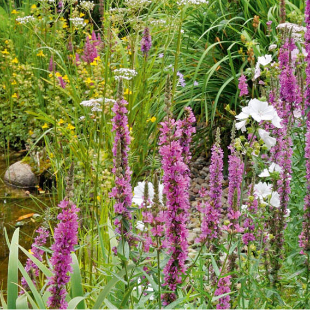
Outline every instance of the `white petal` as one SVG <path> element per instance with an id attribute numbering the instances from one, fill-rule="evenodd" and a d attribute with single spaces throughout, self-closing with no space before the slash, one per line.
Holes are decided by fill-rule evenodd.
<path id="1" fill-rule="evenodd" d="M 246 120 L 242 120 L 244 121 L 241 121 L 235 124 L 237 130 L 240 130 L 240 128 L 242 132 L 246 131 L 246 126 L 245 128 L 246 122 Z"/>
<path id="2" fill-rule="evenodd" d="M 280 206 L 280 196 L 278 192 L 275 191 L 273 192 L 272 193 L 270 201 L 270 205 L 276 208 L 279 208 Z"/>
<path id="3" fill-rule="evenodd" d="M 262 171 L 263 172 L 259 174 L 259 177 L 269 177 L 270 175 L 267 169 L 265 169 Z"/>
<path id="4" fill-rule="evenodd" d="M 273 125 L 277 128 L 282 128 L 281 122 L 282 120 L 275 111 L 275 114 L 271 121 Z"/>

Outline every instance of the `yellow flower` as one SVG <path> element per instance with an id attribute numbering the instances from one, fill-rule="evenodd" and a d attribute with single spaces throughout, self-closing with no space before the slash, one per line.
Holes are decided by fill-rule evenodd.
<path id="1" fill-rule="evenodd" d="M 6 85 L 2 84 L 4 85 L 2 85 L 3 89 L 6 89 Z"/>
<path id="2" fill-rule="evenodd" d="M 80 14 L 80 18 L 84 17 L 85 15 L 85 14 L 81 12 Z"/>
<path id="3" fill-rule="evenodd" d="M 75 127 L 73 125 L 69 124 L 68 124 L 67 128 L 71 130 L 73 130 Z"/>
<path id="4" fill-rule="evenodd" d="M 58 122 L 59 126 L 60 125 L 64 123 L 66 122 L 62 119 L 61 118 Z"/>
<path id="5" fill-rule="evenodd" d="M 18 12 L 14 9 L 15 10 L 11 11 L 11 14 L 18 14 Z"/>
<path id="6" fill-rule="evenodd" d="M 63 78 L 66 82 L 69 82 L 69 79 L 67 75 L 64 75 Z"/>
<path id="7" fill-rule="evenodd" d="M 3 54 L 9 54 L 9 53 L 6 48 L 5 50 L 0 52 Z"/>
<path id="8" fill-rule="evenodd" d="M 17 94 L 15 92 L 12 96 L 12 98 L 18 98 Z"/>
<path id="9" fill-rule="evenodd" d="M 128 54 L 131 55 L 132 55 L 132 54 L 131 50 L 128 50 Z"/>
<path id="10" fill-rule="evenodd" d="M 45 57 L 44 52 L 43 54 L 43 50 L 40 50 L 37 54 L 37 56 L 41 57 Z"/>
<path id="11" fill-rule="evenodd" d="M 5 40 L 5 44 L 9 44 L 9 40 Z"/>
<path id="12" fill-rule="evenodd" d="M 50 153 L 49 157 L 52 158 L 54 158 L 54 154 L 52 153 Z"/>
<path id="13" fill-rule="evenodd" d="M 146 121 L 148 122 L 151 121 L 153 124 L 156 120 L 156 117 L 154 116 L 150 118 Z"/>
<path id="14" fill-rule="evenodd" d="M 61 77 L 62 75 L 58 72 L 55 73 L 56 77 Z"/>
<path id="15" fill-rule="evenodd" d="M 90 63 L 90 65 L 95 66 L 97 66 L 97 61 L 94 60 L 94 61 Z"/>
<path id="16" fill-rule="evenodd" d="M 42 129 L 49 128 L 48 124 L 46 122 L 42 127 Z"/>
<path id="17" fill-rule="evenodd" d="M 51 73 L 50 72 L 49 77 L 53 77 L 53 74 Z"/>
<path id="18" fill-rule="evenodd" d="M 58 19 L 61 21 L 65 21 L 65 19 L 66 18 L 62 17 Z"/>
<path id="19" fill-rule="evenodd" d="M 90 22 L 88 21 L 90 20 L 86 19 L 83 21 L 87 24 Z"/>
<path id="20" fill-rule="evenodd" d="M 132 94 L 132 90 L 131 92 L 128 88 L 124 91 L 124 95 L 131 95 Z"/>
<path id="21" fill-rule="evenodd" d="M 12 85 L 16 85 L 18 83 L 14 80 L 11 84 Z"/>
<path id="22" fill-rule="evenodd" d="M 66 22 L 65 22 L 62 27 L 62 28 L 66 29 L 64 28 L 68 28 L 68 26 Z"/>
<path id="23" fill-rule="evenodd" d="M 18 63 L 18 59 L 16 57 L 10 62 L 15 63 L 17 64 Z"/>
<path id="24" fill-rule="evenodd" d="M 28 251 L 28 252 L 33 255 L 34 254 L 30 248 Z"/>
<path id="25" fill-rule="evenodd" d="M 88 84 L 94 83 L 94 80 L 93 82 L 89 76 L 86 81 L 87 85 Z"/>
<path id="26" fill-rule="evenodd" d="M 31 130 L 30 129 L 28 133 L 30 134 L 28 135 L 33 135 L 35 133 Z"/>
<path id="27" fill-rule="evenodd" d="M 36 9 L 37 7 L 34 3 L 31 7 L 31 9 Z"/>

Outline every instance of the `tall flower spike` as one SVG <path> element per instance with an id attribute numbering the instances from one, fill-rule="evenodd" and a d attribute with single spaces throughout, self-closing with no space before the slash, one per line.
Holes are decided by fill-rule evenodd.
<path id="1" fill-rule="evenodd" d="M 248 95 L 249 91 L 248 93 L 248 86 L 246 80 L 246 78 L 244 74 L 242 74 L 239 79 L 239 82 L 238 87 L 240 91 L 239 96 L 240 97 L 247 95 Z"/>
<path id="2" fill-rule="evenodd" d="M 141 50 L 146 57 L 148 56 L 148 53 L 151 48 L 152 44 L 152 41 L 149 28 L 147 27 L 146 26 L 143 32 L 143 36 L 141 42 Z"/>
<path id="3" fill-rule="evenodd" d="M 280 8 L 280 23 L 285 23 L 286 16 L 285 1 L 286 0 L 279 0 L 280 4 L 279 2 Z"/>
<path id="4" fill-rule="evenodd" d="M 114 145 L 112 151 L 114 156 L 113 161 L 114 166 L 112 171 L 115 175 L 115 185 L 110 194 L 115 200 L 114 208 L 115 214 L 117 217 L 114 222 L 116 228 L 116 232 L 124 237 L 126 241 L 130 243 L 131 238 L 130 233 L 130 225 L 129 221 L 131 218 L 131 213 L 129 209 L 132 203 L 131 172 L 128 161 L 128 156 L 130 140 L 126 105 L 129 103 L 123 99 L 123 85 L 122 80 L 120 78 L 117 96 L 118 98 L 111 110 L 116 114 L 112 119 L 113 128 L 112 129 L 115 133 Z"/>
<path id="5" fill-rule="evenodd" d="M 164 269 L 165 281 L 164 285 L 173 293 L 166 293 L 162 295 L 163 305 L 167 305 L 176 300 L 176 293 L 177 285 L 182 282 L 182 275 L 186 270 L 185 261 L 187 257 L 188 249 L 188 240 L 187 242 L 188 233 L 186 225 L 188 218 L 189 199 L 188 188 L 188 178 L 189 168 L 184 162 L 182 155 L 183 151 L 180 141 L 182 131 L 177 129 L 175 120 L 170 117 L 171 113 L 167 106 L 168 114 L 165 118 L 164 122 L 161 123 L 159 145 L 160 145 L 159 152 L 162 158 L 162 167 L 164 172 L 163 176 L 164 192 L 167 200 L 166 221 L 166 233 L 168 244 L 168 252 L 171 256 Z M 166 90 L 170 91 L 170 81 L 168 77 Z M 166 94 L 166 100 L 170 105 L 170 94 Z"/>
<path id="6" fill-rule="evenodd" d="M 306 28 L 305 39 L 305 47 L 307 55 L 306 58 L 306 64 L 307 62 L 306 71 L 306 107 L 310 107 L 310 0 L 306 0 L 305 17 Z"/>
<path id="7" fill-rule="evenodd" d="M 42 257 L 44 253 L 44 251 L 40 249 L 40 247 L 45 246 L 48 236 L 49 238 L 49 233 L 47 229 L 44 227 L 40 227 L 40 228 L 36 230 L 37 236 L 34 240 L 34 243 L 32 244 L 31 251 L 32 255 L 36 258 L 37 258 L 41 263 L 43 259 Z M 26 262 L 25 270 L 29 275 L 34 284 L 36 285 L 36 282 L 39 275 L 39 269 L 37 265 L 29 258 L 28 258 Z M 21 280 L 21 284 L 23 288 L 23 292 L 22 290 L 21 293 L 22 295 L 25 291 L 29 291 L 29 287 L 27 282 L 26 281 L 23 276 Z"/>
<path id="8" fill-rule="evenodd" d="M 48 279 L 48 291 L 52 293 L 47 302 L 47 306 L 52 309 L 66 309 L 68 305 L 65 299 L 67 294 L 66 285 L 70 279 L 68 273 L 72 271 L 71 262 L 72 264 L 71 252 L 74 251 L 74 247 L 78 241 L 77 235 L 78 231 L 78 216 L 77 214 L 79 210 L 70 200 L 62 200 L 58 206 L 63 210 L 56 218 L 60 221 L 54 231 L 54 237 L 55 241 L 51 248 L 53 252 L 52 256 L 50 260 L 53 270 L 53 276 Z"/>
<path id="9" fill-rule="evenodd" d="M 305 147 L 306 169 L 306 180 L 307 188 L 306 195 L 304 201 L 304 209 L 303 222 L 302 231 L 299 237 L 299 245 L 302 250 L 301 249 L 301 254 L 305 254 L 305 253 L 310 251 L 310 121 L 308 121 L 307 124 L 306 143 Z"/>

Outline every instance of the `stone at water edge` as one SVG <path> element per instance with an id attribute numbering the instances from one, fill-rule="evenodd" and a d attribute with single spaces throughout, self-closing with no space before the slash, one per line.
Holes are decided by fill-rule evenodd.
<path id="1" fill-rule="evenodd" d="M 4 181 L 13 186 L 21 188 L 28 188 L 35 187 L 38 183 L 38 179 L 34 173 L 33 173 L 30 165 L 21 161 L 18 161 L 10 166 L 6 171 L 4 177 Z"/>

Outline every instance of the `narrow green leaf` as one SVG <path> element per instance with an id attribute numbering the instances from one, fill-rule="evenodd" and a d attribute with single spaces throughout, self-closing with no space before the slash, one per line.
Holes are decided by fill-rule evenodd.
<path id="1" fill-rule="evenodd" d="M 182 297 L 184 298 L 180 298 L 176 300 L 164 308 L 165 309 L 173 309 L 178 305 L 184 301 L 184 300 L 188 298 L 186 297 Z"/>
<path id="2" fill-rule="evenodd" d="M 68 309 L 76 309 L 76 307 L 82 304 L 81 302 L 83 301 L 84 302 L 85 297 L 82 297 L 78 296 L 80 297 L 75 297 L 69 301 L 68 305 Z M 78 309 L 86 309 L 84 308 L 78 307 Z"/>
<path id="3" fill-rule="evenodd" d="M 82 280 L 80 271 L 79 264 L 78 260 L 74 252 L 71 255 L 73 263 L 72 265 L 73 271 L 73 272 L 71 276 L 71 285 L 72 295 L 73 299 L 77 297 L 83 297 L 84 295 L 82 284 Z M 83 299 L 77 305 L 77 309 L 85 309 L 85 303 Z"/>
<path id="4" fill-rule="evenodd" d="M 98 297 L 93 307 L 93 309 L 100 309 L 102 304 L 112 288 L 114 287 L 119 280 L 117 277 L 113 277 L 107 284 L 101 292 Z M 124 277 L 124 276 L 126 273 L 125 269 L 123 269 L 117 274 L 119 278 L 120 277 Z M 132 265 L 128 266 L 127 267 L 127 272 L 128 272 L 135 267 Z"/>
<path id="5" fill-rule="evenodd" d="M 114 305 L 107 299 L 105 299 L 104 302 L 108 308 L 109 309 L 119 309 Z"/>
<path id="6" fill-rule="evenodd" d="M 7 303 L 8 309 L 16 309 L 16 301 L 18 297 L 18 285 L 17 287 L 18 279 L 18 254 L 19 232 L 19 228 L 17 228 L 14 233 L 11 241 L 9 257 L 8 271 L 7 290 Z"/>
<path id="7" fill-rule="evenodd" d="M 220 275 L 220 271 L 213 256 L 211 256 L 211 260 L 214 270 L 215 273 L 217 277 Z"/>

